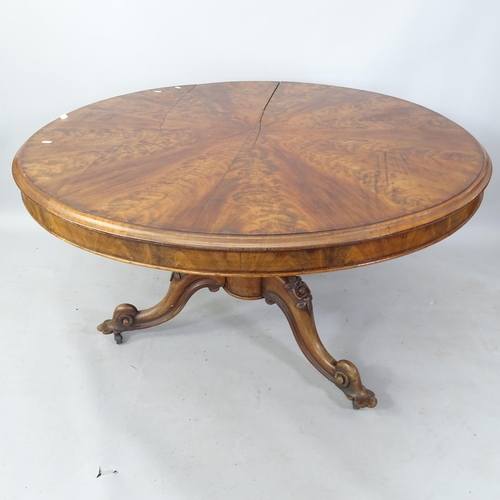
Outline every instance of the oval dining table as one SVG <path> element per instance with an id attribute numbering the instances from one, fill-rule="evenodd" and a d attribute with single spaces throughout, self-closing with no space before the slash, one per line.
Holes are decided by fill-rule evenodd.
<path id="1" fill-rule="evenodd" d="M 336 360 L 323 346 L 315 326 L 311 291 L 299 275 L 346 269 L 387 260 L 424 248 L 450 235 L 470 219 L 479 206 L 491 174 L 491 162 L 481 145 L 464 129 L 439 114 L 413 103 L 376 93 L 326 85 L 265 81 L 218 83 L 157 88 L 104 100 L 63 115 L 37 132 L 21 148 L 13 161 L 13 174 L 27 210 L 38 223 L 53 234 L 81 248 L 116 260 L 172 271 L 170 286 L 166 295 L 157 305 L 142 311 L 130 304 L 118 304 L 111 319 L 106 320 L 97 328 L 121 344 L 123 332 L 152 327 L 174 318 L 197 290 L 207 287 L 213 292 L 220 288 L 240 299 L 263 299 L 283 310 L 299 346 L 307 359 L 351 400 L 355 408 L 376 406 L 375 394 L 364 386 L 357 368 L 350 360 Z"/>

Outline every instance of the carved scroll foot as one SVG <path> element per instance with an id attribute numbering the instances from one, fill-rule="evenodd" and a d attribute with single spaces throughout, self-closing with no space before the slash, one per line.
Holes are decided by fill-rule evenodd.
<path id="1" fill-rule="evenodd" d="M 117 306 L 111 319 L 106 320 L 96 328 L 104 334 L 109 334 L 113 333 L 117 343 L 122 343 L 122 338 L 121 333 L 124 331 L 129 331 L 147 328 L 161 324 L 175 317 L 184 307 L 192 295 L 197 291 L 203 288 L 208 288 L 212 291 L 216 291 L 225 284 L 225 278 L 221 277 L 190 275 L 186 275 L 179 273 L 173 273 L 171 279 L 171 283 L 168 291 L 165 297 L 156 305 L 150 308 L 140 311 L 134 306 L 130 304 L 122 304 Z"/>
<path id="2" fill-rule="evenodd" d="M 262 283 L 263 296 L 268 304 L 277 304 L 283 312 L 287 318 L 299 347 L 307 358 L 321 373 L 335 384 L 352 402 L 354 408 L 373 407 L 378 403 L 374 393 L 363 386 L 359 372 L 355 365 L 347 360 L 336 361 L 324 347 L 319 337 L 314 321 L 312 305 L 312 296 L 308 287 L 299 276 L 285 278 L 281 277 L 263 278 Z"/>

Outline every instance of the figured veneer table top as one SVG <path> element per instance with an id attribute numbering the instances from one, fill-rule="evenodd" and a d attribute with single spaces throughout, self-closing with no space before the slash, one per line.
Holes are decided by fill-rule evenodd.
<path id="1" fill-rule="evenodd" d="M 97 327 L 121 344 L 123 332 L 148 328 L 168 321 L 178 314 L 192 295 L 203 287 L 215 291 L 221 288 L 242 299 L 263 299 L 283 310 L 299 346 L 308 360 L 352 401 L 354 408 L 373 407 L 378 403 L 374 393 L 363 385 L 357 366 L 347 359 L 336 360 L 321 343 L 314 321 L 311 291 L 297 274 L 342 269 L 396 257 L 434 243 L 452 233 L 470 219 L 478 207 L 492 172 L 488 155 L 470 134 L 443 116 L 408 102 L 375 93 L 321 85 L 275 82 L 235 82 L 154 89 L 114 98 L 78 109 L 44 127 L 23 145 L 13 162 L 13 172 L 28 211 L 47 230 L 69 242 L 108 257 L 173 271 L 168 292 L 158 304 L 143 311 L 128 303 L 117 305 L 112 316 Z"/>
<path id="2" fill-rule="evenodd" d="M 281 82 L 235 82 L 159 88 L 108 99 L 68 113 L 35 133 L 19 150 L 12 169 L 28 210 L 43 227 L 60 237 L 85 249 L 117 259 L 187 273 L 252 276 L 287 275 L 347 268 L 402 255 L 438 241 L 464 224 L 476 211 L 491 174 L 491 162 L 480 144 L 465 130 L 439 114 L 406 101 L 374 93 L 323 85 Z"/>

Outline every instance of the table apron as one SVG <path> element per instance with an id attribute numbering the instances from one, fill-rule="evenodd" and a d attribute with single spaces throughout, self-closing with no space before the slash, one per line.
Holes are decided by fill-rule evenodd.
<path id="1" fill-rule="evenodd" d="M 118 234 L 108 233 L 72 222 L 50 212 L 23 194 L 23 201 L 30 214 L 39 224 L 51 233 L 66 241 L 91 252 L 124 262 L 173 271 L 208 275 L 269 276 L 284 276 L 331 271 L 355 267 L 390 259 L 410 253 L 440 241 L 454 232 L 462 226 L 474 215 L 482 200 L 482 192 L 464 207 L 436 221 L 400 232 L 368 240 L 350 242 L 321 248 L 303 248 L 280 250 L 229 250 L 182 247 L 132 238 Z"/>

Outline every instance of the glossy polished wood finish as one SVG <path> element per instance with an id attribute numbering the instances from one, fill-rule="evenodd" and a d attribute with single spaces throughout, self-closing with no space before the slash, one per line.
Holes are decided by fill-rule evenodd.
<path id="1" fill-rule="evenodd" d="M 121 334 L 125 331 L 137 330 L 159 325 L 172 319 L 182 310 L 191 296 L 200 289 L 207 288 L 213 292 L 218 291 L 221 287 L 233 297 L 250 300 L 264 298 L 268 304 L 277 304 L 287 318 L 298 345 L 306 357 L 316 369 L 337 386 L 352 403 L 355 409 L 376 407 L 377 399 L 372 391 L 364 387 L 358 370 L 354 364 L 347 360 L 336 361 L 325 348 L 320 339 L 316 328 L 313 314 L 312 295 L 308 287 L 299 276 L 285 277 L 267 277 L 261 278 L 206 276 L 189 275 L 173 272 L 170 287 L 165 297 L 156 305 L 148 309 L 140 311 L 131 304 L 121 304 L 116 307 L 112 317 L 98 326 L 98 330 L 105 334 L 113 333 L 117 342 L 121 344 L 123 339 Z"/>
<path id="2" fill-rule="evenodd" d="M 268 304 L 277 304 L 286 316 L 296 340 L 303 353 L 316 369 L 343 391 L 347 398 L 352 401 L 353 407 L 357 409 L 366 407 L 371 408 L 376 407 L 377 399 L 372 391 L 364 387 L 358 370 L 354 364 L 347 360 L 336 361 L 326 349 L 319 338 L 313 315 L 312 296 L 308 286 L 297 276 L 283 278 L 282 277 L 262 278 L 262 284 L 263 296 Z"/>
<path id="3" fill-rule="evenodd" d="M 132 304 L 122 304 L 97 328 L 121 342 L 123 332 L 155 326 L 176 316 L 195 292 L 205 287 L 215 291 L 222 287 L 232 296 L 250 300 L 264 298 L 269 304 L 277 304 L 285 314 L 299 346 L 309 361 L 351 399 L 355 408 L 376 406 L 375 393 L 365 388 L 355 365 L 347 360 L 337 361 L 324 347 L 315 328 L 310 290 L 297 274 L 353 267 L 403 255 L 441 240 L 467 222 L 479 206 L 491 173 L 491 161 L 477 141 L 459 126 L 436 113 L 405 101 L 364 91 L 318 85 L 272 82 L 236 82 L 155 89 L 110 99 L 79 109 L 43 128 L 23 145 L 13 162 L 13 173 L 28 211 L 47 230 L 73 244 L 111 258 L 174 271 L 168 293 L 156 306 L 140 311 Z"/>
<path id="4" fill-rule="evenodd" d="M 411 103 L 375 93 L 321 85 L 275 82 L 237 82 L 156 89 L 114 98 L 81 108 L 43 128 L 23 145 L 13 163 L 14 175 L 29 211 L 39 223 L 54 234 L 85 249 L 120 260 L 182 272 L 213 275 L 267 276 L 317 272 L 352 267 L 405 254 L 441 240 L 465 223 L 476 211 L 492 171 L 489 158 L 474 138 L 457 125 L 438 114 Z"/>
<path id="5" fill-rule="evenodd" d="M 105 321 L 97 327 L 103 334 L 118 333 L 153 327 L 168 321 L 177 315 L 184 307 L 192 295 L 197 291 L 203 288 L 208 288 L 213 292 L 218 291 L 220 287 L 225 285 L 225 279 L 220 277 L 213 277 L 189 275 L 183 275 L 180 273 L 173 273 L 171 279 L 171 284 L 167 294 L 158 304 L 145 310 L 139 311 L 136 307 L 131 304 L 121 304 L 115 310 L 112 319 Z"/>

